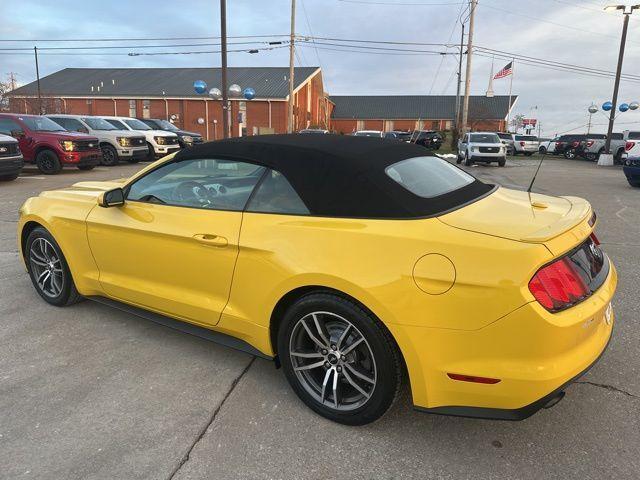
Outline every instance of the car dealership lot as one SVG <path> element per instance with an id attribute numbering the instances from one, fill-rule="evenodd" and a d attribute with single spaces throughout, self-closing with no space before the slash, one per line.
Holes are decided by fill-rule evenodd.
<path id="1" fill-rule="evenodd" d="M 30 169 L 16 181 L 0 186 L 0 411 L 12 413 L 0 417 L 0 478 L 523 478 L 636 478 L 640 467 L 640 361 L 638 357 L 640 298 L 636 292 L 640 279 L 640 191 L 629 187 L 620 168 L 600 168 L 590 162 L 546 158 L 534 189 L 546 193 L 583 196 L 592 202 L 599 217 L 598 236 L 620 272 L 620 284 L 614 305 L 618 320 L 610 348 L 590 373 L 568 388 L 566 398 L 555 407 L 517 423 L 434 416 L 412 411 L 407 389 L 398 404 L 376 424 L 356 428 L 337 425 L 313 414 L 298 400 L 274 365 L 88 301 L 67 309 L 49 307 L 37 296 L 18 258 L 15 237 L 18 207 L 28 196 L 83 180 L 101 180 L 126 176 L 140 166 L 99 167 L 91 172 L 69 170 L 48 178 Z M 509 186 L 527 186 L 537 165 L 536 157 L 509 159 L 507 167 L 477 166 L 467 168 L 479 178 Z"/>

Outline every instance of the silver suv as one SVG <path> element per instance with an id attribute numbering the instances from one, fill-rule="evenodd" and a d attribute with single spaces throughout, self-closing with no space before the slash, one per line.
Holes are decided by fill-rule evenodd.
<path id="1" fill-rule="evenodd" d="M 146 159 L 148 155 L 148 147 L 144 136 L 127 130 L 121 130 L 98 117 L 90 116 L 55 114 L 46 115 L 67 130 L 81 132 L 90 134 L 98 138 L 103 155 L 102 164 L 109 166 L 115 165 L 121 160 L 133 163 Z"/>
<path id="2" fill-rule="evenodd" d="M 459 141 L 458 146 L 457 163 L 464 161 L 466 166 L 471 166 L 474 162 L 481 163 L 486 163 L 497 162 L 502 168 L 506 163 L 506 147 L 494 132 L 471 132 L 464 135 Z"/>

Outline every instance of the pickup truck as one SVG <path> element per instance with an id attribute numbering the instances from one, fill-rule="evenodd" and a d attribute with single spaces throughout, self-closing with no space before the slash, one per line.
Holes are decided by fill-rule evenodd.
<path id="1" fill-rule="evenodd" d="M 0 181 L 8 181 L 15 180 L 19 175 L 22 169 L 24 163 L 22 154 L 19 147 L 17 140 L 9 136 L 0 134 Z"/>
<path id="2" fill-rule="evenodd" d="M 46 117 L 33 115 L 0 113 L 0 133 L 9 135 L 17 139 L 24 158 L 24 163 L 35 163 L 40 172 L 47 175 L 59 173 L 65 165 L 73 166 L 81 170 L 92 170 L 100 161 L 102 155 L 97 138 L 83 133 L 69 132 L 53 121 Z"/>
<path id="3" fill-rule="evenodd" d="M 610 150 L 614 155 L 614 159 L 615 163 L 619 164 L 622 162 L 622 158 L 628 140 L 640 139 L 640 132 L 635 132 L 625 131 L 622 133 L 613 133 L 612 136 Z M 581 142 L 581 156 L 589 160 L 597 161 L 601 153 L 604 153 L 606 140 L 605 138 L 593 138 L 589 137 Z"/>

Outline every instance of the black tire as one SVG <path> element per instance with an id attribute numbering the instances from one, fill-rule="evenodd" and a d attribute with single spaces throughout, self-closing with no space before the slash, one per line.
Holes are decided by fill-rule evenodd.
<path id="1" fill-rule="evenodd" d="M 631 187 L 640 188 L 640 180 L 633 180 L 629 178 L 628 177 L 628 182 Z"/>
<path id="2" fill-rule="evenodd" d="M 55 152 L 51 150 L 41 150 L 36 156 L 36 163 L 38 170 L 42 173 L 46 175 L 51 175 L 59 173 L 62 169 L 62 166 Z"/>
<path id="3" fill-rule="evenodd" d="M 463 159 L 458 152 L 457 157 L 456 163 L 458 164 L 461 164 L 463 160 Z"/>
<path id="4" fill-rule="evenodd" d="M 506 163 L 506 158 L 502 158 L 504 159 L 499 159 L 498 162 L 499 167 L 505 167 Z"/>
<path id="5" fill-rule="evenodd" d="M 473 162 L 469 156 L 467 151 L 466 153 L 465 151 L 465 166 L 472 166 Z"/>
<path id="6" fill-rule="evenodd" d="M 626 149 L 622 148 L 618 150 L 614 156 L 614 165 L 619 165 L 623 163 L 622 158 L 622 156 Z"/>
<path id="7" fill-rule="evenodd" d="M 85 171 L 89 171 L 94 169 L 95 167 L 95 165 L 81 165 L 77 167 L 80 170 Z"/>
<path id="8" fill-rule="evenodd" d="M 148 142 L 147 143 L 148 149 L 148 153 L 147 160 L 150 161 L 155 161 L 155 151 L 153 145 Z"/>
<path id="9" fill-rule="evenodd" d="M 0 181 L 11 181 L 15 180 L 19 177 L 19 173 L 16 173 L 16 174 L 0 176 Z"/>
<path id="10" fill-rule="evenodd" d="M 102 153 L 102 157 L 101 164 L 107 166 L 116 166 L 119 162 L 119 157 L 116 149 L 112 145 L 106 144 L 101 144 L 100 146 Z"/>
<path id="11" fill-rule="evenodd" d="M 348 425 L 364 425 L 379 419 L 394 403 L 399 394 L 403 373 L 403 366 L 400 352 L 390 333 L 376 317 L 352 301 L 330 293 L 313 293 L 303 297 L 294 303 L 285 313 L 278 334 L 278 353 L 286 377 L 294 391 L 307 406 L 320 415 L 333 421 Z M 311 383 L 300 379 L 312 373 L 297 374 L 289 347 L 296 341 L 297 332 L 301 332 L 300 322 L 315 312 L 330 319 L 344 320 L 352 325 L 342 346 L 346 345 L 352 335 L 361 336 L 365 341 L 360 343 L 371 355 L 371 359 L 354 353 L 352 357 L 342 357 L 342 361 L 334 357 L 337 363 L 330 364 L 326 358 L 323 365 L 314 368 L 314 375 L 325 379 L 336 378 L 338 383 L 337 392 L 344 392 L 350 390 L 358 396 L 350 383 L 355 377 L 346 373 L 334 373 L 344 367 L 344 372 L 353 371 L 352 368 L 339 366 L 348 364 L 355 366 L 361 361 L 368 361 L 375 371 L 373 385 L 360 382 L 364 389 L 369 388 L 369 396 L 361 395 L 363 403 L 358 403 L 352 408 L 334 407 L 330 400 L 331 391 L 326 398 L 316 390 L 312 390 Z M 324 332 L 328 334 L 327 343 L 333 345 L 339 342 L 340 330 L 329 330 L 326 326 L 331 326 L 330 320 L 325 326 Z M 318 352 L 315 356 L 333 355 L 331 347 L 327 348 L 322 355 L 317 345 Z M 317 358 L 304 361 L 316 362 Z M 297 365 L 300 357 L 295 356 Z M 327 372 L 335 368 L 332 374 Z M 311 368 L 304 371 L 311 372 Z"/>
<path id="12" fill-rule="evenodd" d="M 576 150 L 573 148 L 569 148 L 564 151 L 563 155 L 565 159 L 574 159 L 577 157 Z"/>
<path id="13" fill-rule="evenodd" d="M 538 150 L 540 154 L 545 155 L 547 153 L 547 149 L 543 146 L 539 147 L 539 150 Z"/>
<path id="14" fill-rule="evenodd" d="M 24 256 L 28 272 L 35 289 L 42 298 L 48 303 L 55 306 L 66 306 L 76 303 L 82 299 L 77 290 L 73 281 L 69 267 L 60 247 L 54 238 L 47 230 L 42 227 L 37 227 L 31 231 L 25 243 Z M 48 274 L 51 279 L 49 283 L 52 289 L 54 288 L 54 282 L 53 277 L 58 278 L 62 283 L 59 293 L 55 294 L 46 293 L 47 288 L 39 286 L 37 275 L 43 275 L 36 270 L 43 267 L 34 263 L 34 259 L 31 258 L 32 246 L 36 251 L 43 252 L 39 248 L 41 240 L 46 241 L 51 248 L 48 248 L 48 256 L 42 257 L 46 260 L 50 259 L 56 259 L 49 265 L 56 266 L 61 272 L 58 274 L 52 273 Z M 46 285 L 46 279 L 42 282 Z"/>

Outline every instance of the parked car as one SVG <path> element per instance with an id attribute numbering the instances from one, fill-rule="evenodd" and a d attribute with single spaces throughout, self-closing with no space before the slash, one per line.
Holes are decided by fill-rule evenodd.
<path id="1" fill-rule="evenodd" d="M 180 129 L 170 122 L 162 119 L 139 119 L 151 128 L 157 130 L 161 130 L 174 133 L 178 136 L 179 144 L 181 148 L 187 148 L 203 142 L 203 137 L 198 133 Z"/>
<path id="2" fill-rule="evenodd" d="M 42 174 L 57 174 L 65 166 L 73 166 L 83 170 L 91 170 L 99 163 L 102 156 L 97 138 L 83 133 L 69 132 L 47 117 L 21 114 L 0 113 L 0 133 L 7 134 L 17 139 L 24 158 L 24 163 L 35 163 Z"/>
<path id="3" fill-rule="evenodd" d="M 544 155 L 547 154 L 554 154 L 555 150 L 555 144 L 558 139 L 559 141 L 559 137 L 554 137 L 556 138 L 540 141 L 538 151 L 539 153 Z"/>
<path id="4" fill-rule="evenodd" d="M 626 151 L 623 155 L 623 170 L 629 184 L 633 187 L 640 187 L 640 132 L 631 132 L 625 146 Z"/>
<path id="5" fill-rule="evenodd" d="M 393 139 L 401 141 L 408 142 L 410 141 L 412 135 L 412 131 L 389 131 L 384 133 L 384 138 L 389 139 Z"/>
<path id="6" fill-rule="evenodd" d="M 539 142 L 537 137 L 533 135 L 526 135 L 514 134 L 513 155 L 522 154 L 526 156 L 530 156 L 538 152 L 539 148 Z"/>
<path id="7" fill-rule="evenodd" d="M 8 135 L 0 134 L 0 181 L 8 181 L 15 180 L 19 176 L 24 164 L 23 157 L 19 147 L 18 141 L 14 138 Z"/>
<path id="8" fill-rule="evenodd" d="M 431 150 L 438 150 L 443 143 L 443 139 L 439 132 L 431 130 L 415 130 L 412 134 L 410 142 L 424 147 Z"/>
<path id="9" fill-rule="evenodd" d="M 382 131 L 368 130 L 361 130 L 353 133 L 353 136 L 366 137 L 373 137 L 382 138 L 384 135 Z"/>
<path id="10" fill-rule="evenodd" d="M 460 139 L 458 144 L 457 163 L 465 162 L 465 165 L 469 166 L 476 162 L 486 163 L 497 162 L 500 167 L 504 167 L 506 163 L 506 152 L 507 148 L 502 142 L 495 132 L 472 132 L 466 134 Z"/>
<path id="11" fill-rule="evenodd" d="M 328 130 L 322 129 L 303 129 L 298 132 L 300 134 L 328 134 L 332 133 Z"/>
<path id="12" fill-rule="evenodd" d="M 337 135 L 263 135 L 205 143 L 162 160 L 127 179 L 114 182 L 86 182 L 28 199 L 20 209 L 18 227 L 19 250 L 35 290 L 45 302 L 61 308 L 87 297 L 262 357 L 277 359 L 294 392 L 310 409 L 333 421 L 351 425 L 367 424 L 381 417 L 396 400 L 406 373 L 414 407 L 432 413 L 520 420 L 561 400 L 564 388 L 598 361 L 611 337 L 615 320 L 611 304 L 617 284 L 616 270 L 594 235 L 595 213 L 587 200 L 517 191 L 485 183 L 416 145 Z"/>
<path id="13" fill-rule="evenodd" d="M 506 149 L 507 155 L 513 155 L 514 153 L 514 136 L 512 133 L 500 132 L 496 132 L 496 135 L 500 138 L 501 142 L 505 145 Z"/>
<path id="14" fill-rule="evenodd" d="M 102 156 L 101 164 L 108 166 L 116 165 L 121 159 L 131 163 L 135 163 L 148 157 L 149 153 L 145 137 L 129 130 L 121 130 L 105 120 L 98 117 L 74 115 L 51 114 L 46 116 L 59 124 L 68 131 L 83 132 L 94 136 L 99 139 Z"/>
<path id="15" fill-rule="evenodd" d="M 584 145 L 580 143 L 587 139 L 587 134 L 569 134 L 567 135 L 562 135 L 555 140 L 555 145 L 553 153 L 556 155 L 562 155 L 567 159 L 574 159 L 581 155 Z M 594 137 L 600 134 L 593 134 Z M 602 135 L 603 139 L 604 135 Z"/>
<path id="16" fill-rule="evenodd" d="M 174 133 L 156 129 L 153 129 L 143 122 L 137 119 L 128 117 L 103 116 L 101 117 L 117 128 L 123 130 L 127 130 L 143 134 L 145 136 L 149 153 L 149 159 L 156 159 L 178 151 L 180 148 L 178 136 Z"/>
<path id="17" fill-rule="evenodd" d="M 589 134 L 588 138 L 581 142 L 581 156 L 589 160 L 596 161 L 598 160 L 600 155 L 605 152 L 606 139 L 606 135 L 599 135 L 595 137 Z M 618 164 L 622 163 L 622 157 L 625 151 L 626 144 L 631 135 L 636 137 L 640 136 L 640 132 L 632 132 L 626 131 L 622 133 L 613 133 L 611 138 L 610 149 L 611 152 L 614 156 L 614 161 Z"/>

